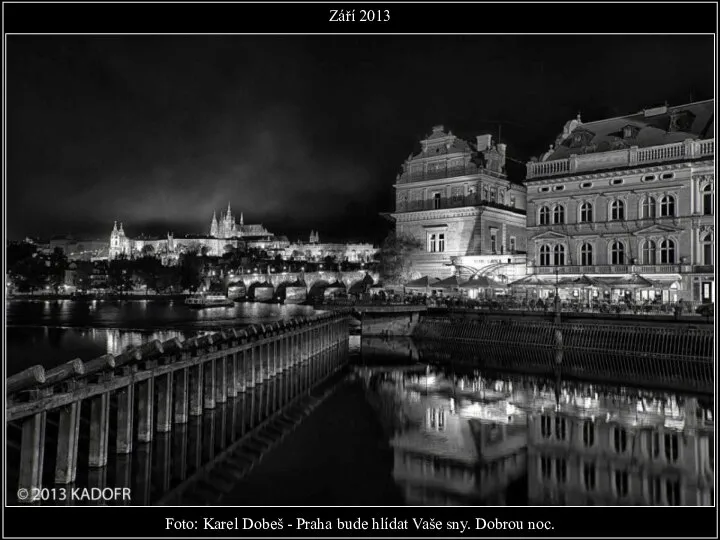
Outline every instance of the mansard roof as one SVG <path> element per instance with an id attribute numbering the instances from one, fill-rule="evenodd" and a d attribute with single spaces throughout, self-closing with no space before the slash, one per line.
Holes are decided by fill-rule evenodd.
<path id="1" fill-rule="evenodd" d="M 649 109 L 625 116 L 583 123 L 579 118 L 566 124 L 562 133 L 557 138 L 553 149 L 542 156 L 542 161 L 550 161 L 567 158 L 572 155 L 603 152 L 636 146 L 641 148 L 680 142 L 689 139 L 705 139 L 714 137 L 714 99 L 671 107 L 667 106 Z"/>

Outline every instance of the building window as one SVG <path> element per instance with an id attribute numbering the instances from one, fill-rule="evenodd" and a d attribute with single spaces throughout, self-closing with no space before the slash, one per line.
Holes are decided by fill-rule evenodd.
<path id="1" fill-rule="evenodd" d="M 581 205 L 580 210 L 580 222 L 584 223 L 588 223 L 593 221 L 593 207 L 591 203 L 586 202 Z"/>
<path id="2" fill-rule="evenodd" d="M 541 434 L 543 438 L 550 438 L 552 433 L 552 417 L 545 415 L 541 416 Z"/>
<path id="3" fill-rule="evenodd" d="M 674 463 L 678 460 L 679 454 L 679 438 L 677 434 L 671 433 L 666 433 L 664 437 L 665 447 L 665 457 L 669 463 Z"/>
<path id="4" fill-rule="evenodd" d="M 583 189 L 591 188 L 593 184 L 591 183 L 593 182 L 584 182 L 580 184 L 580 188 Z"/>
<path id="5" fill-rule="evenodd" d="M 673 480 L 666 480 L 666 496 L 667 504 L 671 506 L 679 506 L 681 498 L 680 485 L 679 481 Z"/>
<path id="6" fill-rule="evenodd" d="M 591 447 L 594 445 L 595 435 L 595 426 L 594 422 L 588 420 L 583 423 L 583 442 L 585 447 Z"/>
<path id="7" fill-rule="evenodd" d="M 537 190 L 540 192 L 547 192 L 551 189 L 549 187 L 545 186 L 546 187 L 541 187 Z"/>
<path id="8" fill-rule="evenodd" d="M 702 264 L 707 265 L 713 265 L 713 241 L 712 234 L 708 232 L 703 236 L 701 237 L 702 251 Z"/>
<path id="9" fill-rule="evenodd" d="M 592 464 L 584 464 L 583 469 L 583 474 L 584 484 L 587 491 L 593 491 L 596 486 L 596 467 Z"/>
<path id="10" fill-rule="evenodd" d="M 433 208 L 436 209 L 440 209 L 441 205 L 441 193 L 437 192 L 433 194 Z"/>
<path id="11" fill-rule="evenodd" d="M 509 198 L 509 205 L 514 208 L 516 205 L 516 197 L 511 195 Z"/>
<path id="12" fill-rule="evenodd" d="M 561 191 L 565 189 L 565 186 L 563 185 L 557 185 L 556 187 L 555 185 L 553 189 L 556 191 Z"/>
<path id="13" fill-rule="evenodd" d="M 556 266 L 565 265 L 565 247 L 559 244 L 554 247 L 554 265 Z"/>
<path id="14" fill-rule="evenodd" d="M 660 451 L 660 443 L 659 434 L 656 430 L 650 434 L 649 439 L 650 455 L 653 459 L 659 457 Z"/>
<path id="15" fill-rule="evenodd" d="M 623 201 L 619 200 L 616 200 L 611 203 L 611 220 L 616 221 L 625 219 L 625 211 L 624 213 L 625 206 Z"/>
<path id="16" fill-rule="evenodd" d="M 543 206 L 542 208 L 541 206 L 539 213 L 539 217 L 540 225 L 546 225 L 550 224 L 550 210 L 547 206 Z"/>
<path id="17" fill-rule="evenodd" d="M 648 196 L 643 199 L 642 206 L 642 217 L 646 219 L 651 219 L 656 217 L 656 202 L 654 198 L 650 196 Z"/>
<path id="18" fill-rule="evenodd" d="M 712 186 L 708 183 L 703 189 L 702 193 L 703 209 L 703 215 L 713 215 L 713 209 L 712 205 L 713 201 L 712 192 Z"/>
<path id="19" fill-rule="evenodd" d="M 627 448 L 627 431 L 623 428 L 619 427 L 615 427 L 613 432 L 614 434 L 614 446 L 616 453 L 624 453 Z"/>
<path id="20" fill-rule="evenodd" d="M 649 480 L 649 490 L 650 500 L 652 504 L 658 505 L 662 504 L 662 502 L 661 479 L 658 477 L 654 477 Z"/>
<path id="21" fill-rule="evenodd" d="M 674 240 L 668 239 L 661 241 L 660 246 L 660 264 L 675 264 L 675 245 Z"/>
<path id="22" fill-rule="evenodd" d="M 656 176 L 654 175 L 647 175 L 642 178 L 642 182 L 652 182 L 656 180 Z"/>
<path id="23" fill-rule="evenodd" d="M 566 440 L 567 432 L 567 423 L 565 418 L 560 417 L 556 417 L 555 422 L 555 436 L 557 440 Z"/>
<path id="24" fill-rule="evenodd" d="M 661 177 L 662 177 L 663 180 L 673 179 L 674 177 L 674 173 L 663 173 Z"/>
<path id="25" fill-rule="evenodd" d="M 581 264 L 584 266 L 588 266 L 593 265 L 593 248 L 591 244 L 586 243 L 581 246 Z"/>
<path id="26" fill-rule="evenodd" d="M 497 251 L 497 230 L 491 227 L 490 232 L 490 248 L 492 253 L 496 253 Z"/>
<path id="27" fill-rule="evenodd" d="M 495 201 L 496 203 L 496 190 L 495 188 L 491 188 L 490 193 L 490 202 L 494 203 Z"/>
<path id="28" fill-rule="evenodd" d="M 567 463 L 565 459 L 559 458 L 556 461 L 556 478 L 559 483 L 565 483 L 567 479 Z"/>
<path id="29" fill-rule="evenodd" d="M 652 265 L 656 264 L 656 245 L 654 241 L 650 240 L 646 240 L 643 245 L 642 254 L 642 258 L 643 264 Z"/>
<path id="30" fill-rule="evenodd" d="M 624 471 L 615 471 L 615 487 L 616 493 L 619 497 L 623 497 L 627 496 L 629 489 L 629 482 L 628 473 Z"/>
<path id="31" fill-rule="evenodd" d="M 445 237 L 444 233 L 432 233 L 428 235 L 428 251 L 432 253 L 439 252 L 444 252 L 445 244 Z"/>
<path id="32" fill-rule="evenodd" d="M 611 264 L 616 265 L 621 265 L 625 264 L 625 248 L 624 244 L 620 241 L 615 241 L 611 246 Z"/>
<path id="33" fill-rule="evenodd" d="M 540 260 L 539 262 L 540 266 L 551 266 L 551 251 L 549 245 L 542 245 L 540 249 Z"/>
<path id="34" fill-rule="evenodd" d="M 553 214 L 554 219 L 554 223 L 559 224 L 561 224 L 565 222 L 564 216 L 565 212 L 564 208 L 563 206 L 559 204 L 555 206 Z"/>
<path id="35" fill-rule="evenodd" d="M 671 217 L 675 215 L 675 200 L 673 196 L 667 195 L 662 197 L 660 203 L 660 213 L 661 217 Z"/>
<path id="36" fill-rule="evenodd" d="M 619 185 L 623 184 L 623 179 L 614 179 L 609 183 L 612 185 Z"/>
<path id="37" fill-rule="evenodd" d="M 541 471 L 542 477 L 546 479 L 550 479 L 552 475 L 552 463 L 550 458 L 546 457 L 541 457 Z"/>
<path id="38" fill-rule="evenodd" d="M 509 239 L 509 248 L 511 253 L 515 253 L 516 249 L 516 237 L 512 236 Z"/>

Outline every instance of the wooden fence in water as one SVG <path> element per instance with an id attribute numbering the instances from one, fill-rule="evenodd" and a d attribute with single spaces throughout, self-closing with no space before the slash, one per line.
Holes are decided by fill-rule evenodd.
<path id="1" fill-rule="evenodd" d="M 8 433 L 10 438 L 14 429 L 20 439 L 17 489 L 28 494 L 17 503 L 34 503 L 43 483 L 44 465 L 50 452 L 54 465 L 54 484 L 69 485 L 75 483 L 79 466 L 94 469 L 107 467 L 110 449 L 121 456 L 131 454 L 134 446 L 152 442 L 155 433 L 168 434 L 176 423 L 182 425 L 252 389 L 255 396 L 265 387 L 272 388 L 287 370 L 299 370 L 302 376 L 287 378 L 287 383 L 297 386 L 282 393 L 287 396 L 309 391 L 315 383 L 336 369 L 339 355 L 329 356 L 320 353 L 337 348 L 347 349 L 350 315 L 334 312 L 269 324 L 254 325 L 240 330 L 231 329 L 184 341 L 173 339 L 164 342 L 154 341 L 117 355 L 105 355 L 87 362 L 77 359 L 47 371 L 38 365 L 6 379 L 6 392 Z M 258 424 L 279 404 L 264 397 L 264 405 L 258 414 Z M 80 435 L 87 443 L 87 463 L 78 463 Z M 45 440 L 49 414 L 57 430 L 54 442 Z"/>

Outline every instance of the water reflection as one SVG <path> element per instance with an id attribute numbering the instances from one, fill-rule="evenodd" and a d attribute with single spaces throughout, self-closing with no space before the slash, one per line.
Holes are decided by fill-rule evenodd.
<path id="1" fill-rule="evenodd" d="M 582 505 L 710 505 L 714 504 L 714 428 L 711 403 L 708 399 L 622 387 L 611 388 L 557 379 L 545 380 L 530 376 L 490 374 L 452 368 L 445 361 L 432 365 L 413 361 L 412 348 L 396 340 L 362 339 L 362 366 L 355 368 L 377 412 L 394 453 L 393 476 L 408 504 L 441 505 L 481 504 Z M 396 360 L 401 349 L 410 350 L 404 365 L 388 365 L 388 357 Z"/>

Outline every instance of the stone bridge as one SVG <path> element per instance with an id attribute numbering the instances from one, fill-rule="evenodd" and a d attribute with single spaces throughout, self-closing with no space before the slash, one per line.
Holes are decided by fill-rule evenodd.
<path id="1" fill-rule="evenodd" d="M 308 294 L 315 288 L 322 289 L 335 282 L 343 284 L 348 292 L 352 286 L 365 280 L 369 283 L 370 278 L 373 284 L 377 284 L 379 280 L 378 272 L 360 271 L 348 271 L 344 272 L 328 271 L 320 271 L 318 272 L 283 272 L 267 274 L 261 273 L 244 274 L 228 278 L 228 284 L 242 282 L 249 291 L 253 285 L 271 283 L 276 292 L 281 285 L 287 286 L 296 283 L 298 280 L 306 284 Z"/>

